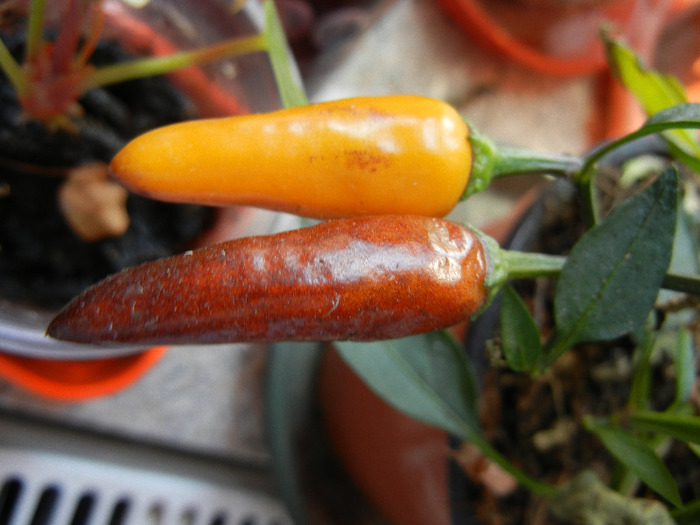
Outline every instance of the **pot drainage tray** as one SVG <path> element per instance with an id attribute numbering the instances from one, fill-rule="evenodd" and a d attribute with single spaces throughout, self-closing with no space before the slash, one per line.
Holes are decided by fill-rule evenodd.
<path id="1" fill-rule="evenodd" d="M 0 415 L 0 525 L 292 525 L 284 509 L 270 492 L 264 474 L 244 467 L 238 475 L 228 473 L 230 465 L 212 474 L 217 465 L 225 462 L 178 453 L 152 447 L 107 440 L 93 436 L 74 436 L 70 433 L 52 432 L 11 421 Z M 85 454 L 75 453 L 84 449 Z"/>

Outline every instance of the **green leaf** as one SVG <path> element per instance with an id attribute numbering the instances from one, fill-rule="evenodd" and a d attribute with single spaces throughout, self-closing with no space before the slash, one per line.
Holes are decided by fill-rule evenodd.
<path id="1" fill-rule="evenodd" d="M 657 433 L 671 437 L 689 443 L 700 444 L 700 417 L 692 415 L 668 413 L 649 411 L 635 411 L 629 415 L 629 424 L 635 429 L 640 431 Z"/>
<path id="2" fill-rule="evenodd" d="M 678 507 L 682 504 L 676 483 L 668 470 L 656 452 L 641 438 L 618 428 L 606 426 L 589 425 L 588 428 L 599 437 L 607 449 L 628 469 L 653 490 L 661 495 Z"/>
<path id="3" fill-rule="evenodd" d="M 541 357 L 542 349 L 539 330 L 531 314 L 522 299 L 511 286 L 506 285 L 503 289 L 501 298 L 500 319 L 500 333 L 502 350 L 509 366 L 514 370 L 519 371 L 530 370 Z"/>
<path id="4" fill-rule="evenodd" d="M 365 382 L 371 389 L 392 406 L 416 419 L 447 431 L 463 439 L 469 439 L 480 433 L 477 412 L 476 401 L 478 392 L 471 367 L 462 350 L 451 335 L 443 331 L 439 331 L 400 339 L 367 343 L 347 342 L 334 343 L 344 360 Z"/>
<path id="5" fill-rule="evenodd" d="M 670 168 L 643 192 L 613 210 L 601 223 L 585 233 L 574 247 L 560 275 L 555 292 L 555 313 L 557 336 L 550 352 L 555 357 L 573 343 L 588 340 L 608 340 L 638 330 L 653 306 L 670 261 L 675 228 L 678 179 L 675 170 Z"/>
<path id="6" fill-rule="evenodd" d="M 647 114 L 652 115 L 664 109 L 688 102 L 684 89 L 678 80 L 669 75 L 665 75 L 649 69 L 643 65 L 633 51 L 608 35 L 604 35 L 604 39 L 608 56 L 612 71 L 620 81 L 638 100 Z M 690 159 L 700 159 L 700 148 L 694 135 L 685 130 L 664 131 L 663 135 L 668 142 L 680 151 L 681 155 L 690 157 Z"/>
<path id="7" fill-rule="evenodd" d="M 676 524 L 677 525 L 697 525 L 700 521 L 700 498 L 690 502 L 680 509 L 675 509 L 671 514 Z"/>
<path id="8" fill-rule="evenodd" d="M 295 67 L 282 25 L 276 10 L 273 0 L 266 0 L 264 4 L 265 16 L 265 37 L 267 42 L 269 56 L 281 99 L 284 107 L 291 107 L 307 105 L 308 101 L 301 80 Z"/>

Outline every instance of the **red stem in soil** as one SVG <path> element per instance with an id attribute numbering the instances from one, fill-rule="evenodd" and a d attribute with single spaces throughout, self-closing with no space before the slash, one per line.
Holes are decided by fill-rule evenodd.
<path id="1" fill-rule="evenodd" d="M 76 67 L 81 68 L 86 65 L 96 48 L 102 34 L 105 16 L 102 0 L 93 3 L 90 16 L 90 28 L 85 42 L 76 58 L 74 63 Z"/>
<path id="2" fill-rule="evenodd" d="M 85 10 L 81 0 L 68 0 L 65 15 L 65 20 L 61 27 L 57 37 L 52 51 L 51 62 L 51 70 L 53 74 L 59 75 L 70 70 L 72 60 L 79 43 L 81 32 L 85 17 Z"/>

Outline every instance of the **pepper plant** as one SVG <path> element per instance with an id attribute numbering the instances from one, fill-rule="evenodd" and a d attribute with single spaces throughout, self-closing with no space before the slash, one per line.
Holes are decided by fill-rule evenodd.
<path id="1" fill-rule="evenodd" d="M 544 156 L 498 147 L 469 125 L 462 133 L 470 148 L 457 150 L 470 157 L 466 175 L 458 171 L 450 177 L 462 177 L 462 199 L 486 188 L 492 179 L 527 172 L 541 172 L 570 180 L 584 195 L 586 230 L 566 257 L 506 250 L 481 232 L 436 218 L 395 216 L 396 193 L 384 193 L 371 217 L 352 217 L 353 210 L 338 210 L 323 197 L 336 188 L 308 187 L 323 209 L 302 206 L 298 190 L 288 193 L 284 177 L 305 180 L 304 160 L 310 166 L 324 155 L 335 161 L 337 171 L 350 175 L 351 188 L 379 180 L 368 192 L 351 193 L 359 209 L 382 190 L 381 177 L 393 178 L 392 155 L 406 156 L 418 167 L 427 162 L 421 148 L 401 149 L 386 131 L 400 129 L 392 118 L 397 114 L 431 140 L 451 134 L 430 134 L 438 121 L 456 128 L 439 103 L 423 114 L 414 98 L 399 98 L 401 109 L 386 110 L 379 99 L 354 99 L 340 106 L 344 125 L 338 127 L 337 104 L 307 105 L 303 92 L 285 65 L 285 49 L 278 46 L 272 56 L 287 106 L 304 106 L 261 118 L 259 137 L 263 144 L 282 144 L 278 135 L 270 142 L 266 132 L 284 133 L 285 147 L 293 150 L 294 164 L 262 202 L 255 196 L 250 203 L 321 217 L 351 215 L 294 232 L 236 241 L 142 265 L 103 281 L 74 300 L 52 321 L 47 333 L 58 338 L 105 344 L 143 342 L 206 343 L 252 341 L 332 340 L 344 359 L 376 393 L 400 411 L 467 441 L 526 488 L 551 501 L 552 512 L 575 523 L 696 523 L 700 514 L 700 500 L 684 501 L 657 445 L 678 439 L 696 453 L 700 450 L 700 417 L 692 411 L 690 398 L 696 376 L 693 324 L 700 287 L 695 232 L 683 226 L 688 219 L 683 189 L 696 186 L 684 168 L 698 171 L 700 155 L 693 130 L 700 128 L 700 105 L 688 103 L 675 81 L 645 69 L 618 40 L 605 36 L 612 67 L 626 86 L 640 97 L 651 116 L 638 130 L 578 158 Z M 501 302 L 498 353 L 511 369 L 535 377 L 546 373 L 565 353 L 580 343 L 630 337 L 636 345 L 632 383 L 626 409 L 606 416 L 587 416 L 579 423 L 601 440 L 618 464 L 618 477 L 608 486 L 588 470 L 556 487 L 517 467 L 487 440 L 478 416 L 479 386 L 471 363 L 447 327 L 471 315 L 478 315 L 499 293 Z M 161 178 L 161 146 L 177 150 L 188 140 L 204 143 L 238 125 L 236 120 L 202 122 L 195 128 L 163 128 L 133 142 L 126 160 L 118 155 L 113 165 L 117 177 L 126 177 L 131 188 L 171 199 L 245 203 L 252 193 L 234 181 L 193 189 L 191 177 L 199 161 L 188 153 L 171 180 Z M 603 214 L 595 189 L 601 160 L 641 136 L 661 134 L 675 160 L 661 170 L 626 176 L 645 180 L 645 188 Z M 556 275 L 553 328 L 544 335 L 509 281 Z M 654 346 L 672 340 L 675 372 L 675 401 L 661 410 L 651 410 L 650 367 Z M 334 142 L 305 139 L 309 126 L 323 136 L 343 130 L 362 135 L 366 148 L 337 148 Z M 218 174 L 218 179 L 235 178 L 238 152 L 224 151 L 213 162 L 235 168 Z M 639 480 L 659 496 L 655 499 L 634 499 L 630 490 Z M 365 170 L 344 170 L 348 158 L 365 162 Z M 285 156 L 275 149 L 268 154 L 285 170 Z M 246 166 L 245 177 L 254 177 L 256 166 Z M 667 312 L 661 324 L 655 313 Z"/>
<path id="2" fill-rule="evenodd" d="M 197 49 L 175 52 L 169 55 L 144 57 L 104 66 L 96 67 L 90 60 L 103 34 L 105 12 L 102 0 L 75 0 L 47 5 L 46 0 L 31 0 L 28 5 L 24 54 L 18 62 L 4 41 L 0 40 L 0 69 L 12 86 L 25 119 L 39 122 L 53 132 L 61 131 L 76 134 L 80 131 L 78 121 L 83 113 L 79 101 L 84 94 L 93 89 L 136 79 L 169 73 L 191 66 L 252 53 L 267 51 L 270 41 L 276 38 L 271 31 L 282 31 L 279 23 L 269 24 L 270 31 L 245 37 L 239 37 Z M 57 195 L 67 222 L 80 237 L 87 241 L 124 234 L 129 223 L 126 207 L 127 194 L 123 187 L 109 180 L 107 166 L 103 163 L 94 163 L 50 172 L 65 175 L 66 181 Z M 52 39 L 47 22 L 49 9 L 57 11 L 61 21 Z"/>

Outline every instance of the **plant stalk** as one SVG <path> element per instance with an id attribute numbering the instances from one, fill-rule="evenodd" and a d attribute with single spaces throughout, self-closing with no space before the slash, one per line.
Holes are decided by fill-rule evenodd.
<path id="1" fill-rule="evenodd" d="M 535 154 L 531 151 L 517 148 L 502 148 L 497 149 L 497 156 L 493 171 L 493 178 L 532 173 L 537 173 L 570 177 L 581 168 L 582 163 L 580 158 L 563 155 Z"/>
<path id="2" fill-rule="evenodd" d="M 525 252 L 506 250 L 501 250 L 501 256 L 506 269 L 507 280 L 524 279 L 547 276 L 554 276 L 559 274 L 566 260 L 565 256 L 557 256 L 538 253 Z"/>
<path id="3" fill-rule="evenodd" d="M 12 85 L 17 95 L 21 95 L 26 93 L 28 89 L 26 78 L 21 67 L 11 54 L 5 43 L 0 40 L 0 68 L 5 74 Z"/>
<path id="4" fill-rule="evenodd" d="M 470 435 L 468 441 L 479 449 L 482 454 L 505 471 L 530 491 L 544 497 L 553 497 L 556 493 L 557 488 L 539 481 L 531 477 L 514 465 L 498 451 L 485 439 L 480 435 Z"/>
<path id="5" fill-rule="evenodd" d="M 231 57 L 239 56 L 254 52 L 266 50 L 266 41 L 263 34 L 258 34 L 250 37 L 232 39 L 221 43 L 190 51 L 185 51 L 162 57 L 153 57 L 135 60 L 97 69 L 86 81 L 86 85 L 82 86 L 84 91 L 97 87 L 150 76 L 169 73 L 182 68 Z"/>
<path id="6" fill-rule="evenodd" d="M 696 275 L 687 275 L 668 272 L 662 282 L 662 288 L 675 291 L 681 292 L 692 295 L 700 296 L 700 276 Z"/>
<path id="7" fill-rule="evenodd" d="M 516 148 L 498 147 L 488 138 L 468 123 L 469 129 L 469 135 L 468 140 L 472 148 L 472 166 L 468 185 L 463 195 L 462 200 L 487 188 L 493 179 L 508 176 L 522 174 L 544 174 L 555 175 L 573 179 L 581 168 L 582 160 L 576 157 L 535 153 L 531 151 Z"/>
<path id="8" fill-rule="evenodd" d="M 25 56 L 25 62 L 31 62 L 39 51 L 42 44 L 44 25 L 45 6 L 46 0 L 32 0 L 30 3 L 30 12 L 28 22 Z"/>

